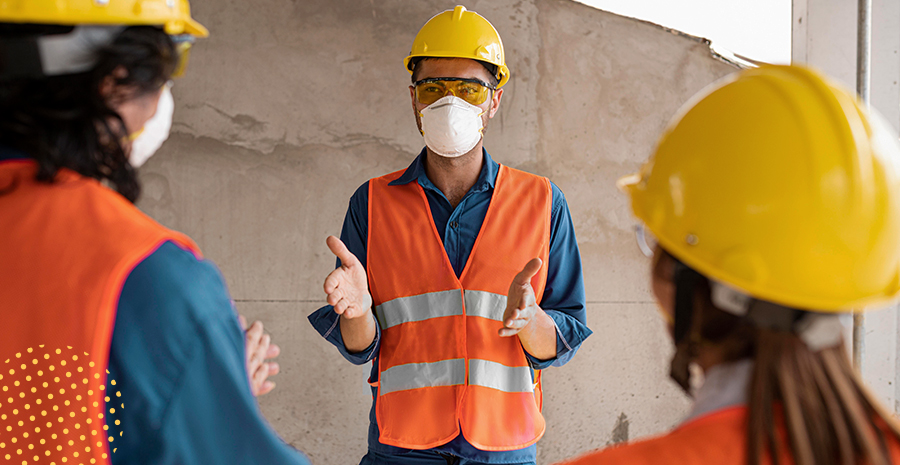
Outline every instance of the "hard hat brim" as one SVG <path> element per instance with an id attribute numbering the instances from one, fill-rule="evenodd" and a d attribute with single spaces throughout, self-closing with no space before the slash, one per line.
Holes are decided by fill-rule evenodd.
<path id="1" fill-rule="evenodd" d="M 509 81 L 510 75 L 509 68 L 504 64 L 499 64 L 484 60 L 480 60 L 476 58 L 466 57 L 461 57 L 451 53 L 442 54 L 440 53 L 430 53 L 428 54 L 411 54 L 404 59 L 404 65 L 409 73 L 412 74 L 413 70 L 411 64 L 414 59 L 437 58 L 447 58 L 470 59 L 476 61 L 481 61 L 497 66 L 497 76 L 494 76 L 498 79 L 497 90 L 503 86 Z"/>
<path id="2" fill-rule="evenodd" d="M 205 38 L 209 36 L 209 32 L 207 28 L 192 18 L 189 18 L 184 21 L 184 32 L 198 38 Z"/>

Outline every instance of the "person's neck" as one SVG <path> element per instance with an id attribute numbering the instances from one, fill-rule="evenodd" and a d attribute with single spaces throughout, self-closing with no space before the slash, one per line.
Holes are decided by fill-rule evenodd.
<path id="1" fill-rule="evenodd" d="M 479 142 L 474 148 L 465 154 L 454 158 L 443 157 L 433 152 L 430 148 L 426 148 L 425 171 L 429 179 L 445 196 L 453 208 L 458 205 L 467 193 L 477 181 L 483 167 L 484 161 L 482 154 L 483 143 Z"/>

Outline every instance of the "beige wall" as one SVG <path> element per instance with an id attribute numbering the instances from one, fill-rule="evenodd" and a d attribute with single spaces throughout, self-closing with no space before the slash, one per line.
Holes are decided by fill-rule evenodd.
<path id="1" fill-rule="evenodd" d="M 368 178 L 406 167 L 423 145 L 414 123 L 402 61 L 418 28 L 432 15 L 455 4 L 451 1 L 350 0 L 193 1 L 195 16 L 212 30 L 212 36 L 196 45 L 187 76 L 175 84 L 176 112 L 172 138 L 142 170 L 145 192 L 139 206 L 164 224 L 188 233 L 223 270 L 240 312 L 264 322 L 283 349 L 276 391 L 262 399 L 262 410 L 283 437 L 319 464 L 355 464 L 364 453 L 370 396 L 365 380 L 369 367 L 352 366 L 312 330 L 305 316 L 323 304 L 322 280 L 333 266 L 333 257 L 323 243 L 327 234 L 338 234 L 350 194 Z M 489 127 L 485 147 L 502 163 L 550 177 L 567 195 L 583 256 L 589 325 L 595 332 L 570 364 L 544 372 L 548 431 L 538 447 L 540 463 L 549 463 L 591 448 L 660 431 L 679 421 L 688 402 L 666 377 L 670 345 L 646 286 L 647 261 L 635 247 L 627 201 L 614 187 L 615 178 L 636 169 L 669 118 L 689 96 L 735 68 L 711 58 L 705 42 L 565 0 L 472 1 L 466 6 L 490 18 L 503 37 L 512 74 L 500 111 Z"/>

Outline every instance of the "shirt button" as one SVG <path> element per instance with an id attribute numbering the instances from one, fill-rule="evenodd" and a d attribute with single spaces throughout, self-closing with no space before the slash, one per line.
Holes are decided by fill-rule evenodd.
<path id="1" fill-rule="evenodd" d="M 450 223 L 451 228 L 456 229 L 459 225 L 459 223 L 455 221 L 454 221 Z"/>

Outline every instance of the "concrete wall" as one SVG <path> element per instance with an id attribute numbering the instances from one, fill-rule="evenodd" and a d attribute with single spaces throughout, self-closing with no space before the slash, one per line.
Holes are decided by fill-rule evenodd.
<path id="1" fill-rule="evenodd" d="M 138 206 L 163 223 L 191 235 L 224 272 L 239 310 L 250 318 L 262 319 L 283 349 L 277 390 L 261 399 L 262 410 L 283 437 L 319 464 L 355 464 L 364 453 L 370 395 L 365 380 L 369 368 L 350 365 L 310 327 L 305 317 L 323 304 L 322 281 L 335 262 L 323 241 L 328 234 L 338 234 L 350 194 L 368 178 L 406 167 L 424 144 L 415 127 L 407 90 L 409 78 L 401 63 L 419 27 L 434 14 L 456 4 L 448 0 L 307 0 L 193 1 L 194 14 L 213 34 L 196 45 L 187 75 L 175 85 L 176 113 L 172 137 L 141 171 L 146 193 Z M 647 288 L 647 262 L 634 243 L 629 207 L 613 185 L 617 177 L 635 171 L 669 118 L 688 97 L 735 67 L 711 58 L 706 43 L 645 23 L 612 15 L 566 0 L 470 1 L 467 6 L 491 19 L 503 37 L 512 74 L 499 114 L 489 128 L 485 146 L 499 162 L 550 177 L 567 194 L 584 261 L 589 324 L 595 332 L 570 365 L 545 371 L 545 413 L 550 427 L 538 447 L 540 463 L 549 463 L 595 447 L 664 430 L 680 420 L 689 402 L 666 377 L 670 344 Z"/>

